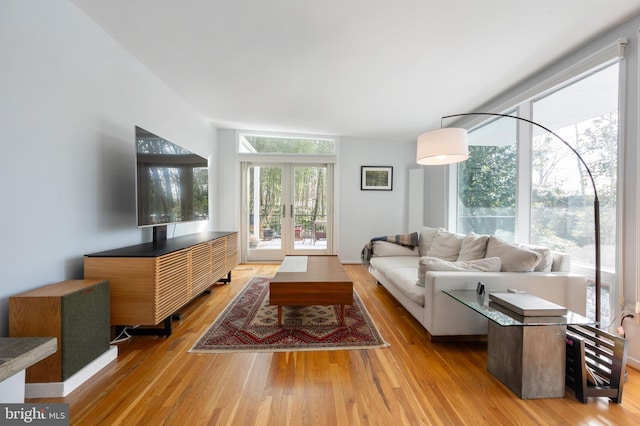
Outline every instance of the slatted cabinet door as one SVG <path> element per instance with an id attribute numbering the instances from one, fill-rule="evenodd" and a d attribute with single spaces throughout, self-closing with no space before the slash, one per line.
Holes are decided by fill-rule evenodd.
<path id="1" fill-rule="evenodd" d="M 211 245 L 212 255 L 212 272 L 213 280 L 216 281 L 225 276 L 225 274 L 231 270 L 226 268 L 226 259 L 225 255 L 226 249 L 226 238 L 221 238 L 216 240 L 212 241 Z"/>
<path id="2" fill-rule="evenodd" d="M 189 261 L 190 249 L 184 249 L 157 258 L 156 269 L 156 307 L 155 318 L 156 324 L 159 323 L 189 302 Z"/>
<path id="3" fill-rule="evenodd" d="M 230 271 L 238 265 L 238 233 L 233 234 L 229 235 L 224 238 L 226 245 L 226 257 L 225 255 L 226 264 L 224 268 L 225 273 Z"/>
<path id="4" fill-rule="evenodd" d="M 202 293 L 210 287 L 212 283 L 212 258 L 211 243 L 204 243 L 194 246 L 191 250 L 191 279 L 190 298 L 193 298 Z"/>

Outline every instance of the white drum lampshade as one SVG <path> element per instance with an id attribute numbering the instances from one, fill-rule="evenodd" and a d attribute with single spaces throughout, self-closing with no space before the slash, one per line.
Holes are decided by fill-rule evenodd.
<path id="1" fill-rule="evenodd" d="M 466 129 L 458 128 L 443 128 L 427 132 L 418 136 L 417 143 L 417 155 L 416 160 L 418 164 L 425 165 L 442 165 L 460 162 L 468 159 L 468 134 Z"/>

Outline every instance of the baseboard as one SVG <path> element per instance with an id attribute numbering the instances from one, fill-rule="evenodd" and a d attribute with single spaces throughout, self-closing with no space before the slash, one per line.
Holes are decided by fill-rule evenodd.
<path id="1" fill-rule="evenodd" d="M 36 383 L 26 383 L 25 388 L 25 398 L 46 398 L 65 397 L 111 362 L 117 359 L 117 355 L 118 351 L 117 346 L 111 346 L 108 350 L 89 364 L 80 370 L 64 382 Z"/>

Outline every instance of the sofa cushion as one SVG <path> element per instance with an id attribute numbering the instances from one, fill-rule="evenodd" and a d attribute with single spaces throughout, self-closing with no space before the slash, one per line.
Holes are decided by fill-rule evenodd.
<path id="1" fill-rule="evenodd" d="M 425 299 L 425 288 L 417 285 L 418 281 L 418 272 L 417 268 L 396 268 L 387 272 L 386 275 L 396 288 L 407 297 L 414 302 L 424 307 Z"/>
<path id="2" fill-rule="evenodd" d="M 419 256 L 419 251 L 417 247 L 412 248 L 394 243 L 383 241 L 373 241 L 373 254 L 376 256 Z"/>
<path id="3" fill-rule="evenodd" d="M 485 258 L 486 253 L 486 249 L 489 237 L 486 235 L 478 235 L 472 232 L 471 232 L 466 235 L 462 241 L 460 250 L 457 261 L 465 261 Z"/>
<path id="4" fill-rule="evenodd" d="M 501 260 L 501 272 L 529 272 L 534 271 L 535 267 L 539 264 L 542 256 L 538 253 L 516 244 L 509 243 L 494 236 L 490 236 L 487 247 L 486 257 L 499 257 Z"/>
<path id="5" fill-rule="evenodd" d="M 527 244 L 520 244 L 523 248 L 539 253 L 541 257 L 540 263 L 535 267 L 534 272 L 551 272 L 552 266 L 554 260 L 552 252 L 550 249 L 545 247 Z"/>
<path id="6" fill-rule="evenodd" d="M 432 244 L 434 238 L 438 232 L 439 228 L 424 227 L 420 230 L 419 239 L 419 250 L 421 256 L 426 256 L 428 251 Z"/>
<path id="7" fill-rule="evenodd" d="M 464 261 L 458 261 L 452 262 L 430 257 L 421 257 L 419 261 L 418 276 L 418 285 L 423 286 L 425 285 L 425 276 L 427 271 L 464 271 L 491 272 L 499 272 L 501 268 L 501 260 L 497 257 L 493 257 Z"/>
<path id="8" fill-rule="evenodd" d="M 420 258 L 415 256 L 394 256 L 384 257 L 372 256 L 369 266 L 386 275 L 387 272 L 396 268 L 414 268 L 417 272 L 418 266 L 418 262 Z"/>
<path id="9" fill-rule="evenodd" d="M 566 253 L 552 251 L 553 262 L 552 265 L 551 272 L 570 272 L 571 268 L 570 255 Z"/>
<path id="10" fill-rule="evenodd" d="M 436 257 L 439 259 L 448 260 L 452 262 L 455 261 L 460 253 L 460 246 L 462 246 L 462 240 L 464 239 L 464 235 L 442 230 L 438 230 L 435 237 L 433 237 L 433 242 L 427 252 L 427 256 L 432 257 Z"/>

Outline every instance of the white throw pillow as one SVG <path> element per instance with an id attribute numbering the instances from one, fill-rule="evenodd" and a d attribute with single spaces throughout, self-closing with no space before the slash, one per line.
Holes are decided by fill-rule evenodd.
<path id="1" fill-rule="evenodd" d="M 419 250 L 421 256 L 426 256 L 428 251 L 432 244 L 433 240 L 439 229 L 435 228 L 423 227 L 420 232 L 419 237 Z"/>
<path id="2" fill-rule="evenodd" d="M 419 256 L 419 252 L 417 247 L 413 249 L 408 247 L 393 243 L 385 241 L 374 241 L 372 246 L 373 254 L 376 256 Z"/>
<path id="3" fill-rule="evenodd" d="M 461 271 L 490 272 L 499 272 L 501 268 L 501 260 L 497 257 L 486 258 L 466 261 L 460 261 L 452 262 L 430 257 L 422 257 L 419 262 L 418 275 L 418 280 L 417 285 L 421 286 L 425 286 L 425 276 L 427 271 Z"/>
<path id="4" fill-rule="evenodd" d="M 534 272 L 550 272 L 552 268 L 553 260 L 553 255 L 550 249 L 545 247 L 527 244 L 521 244 L 521 247 L 539 253 L 541 257 L 540 263 L 535 267 Z"/>
<path id="5" fill-rule="evenodd" d="M 449 261 L 456 261 L 460 252 L 462 242 L 465 236 L 461 234 L 452 233 L 444 230 L 438 230 L 428 251 L 427 252 L 427 256 L 441 259 Z"/>
<path id="6" fill-rule="evenodd" d="M 462 242 L 459 255 L 458 256 L 457 261 L 465 261 L 485 258 L 486 253 L 486 249 L 489 237 L 486 235 L 478 235 L 470 231 L 465 237 Z"/>
<path id="7" fill-rule="evenodd" d="M 487 246 L 486 257 L 499 257 L 501 260 L 501 272 L 529 272 L 534 271 L 535 267 L 539 264 L 542 256 L 540 254 L 522 247 L 518 245 L 506 242 L 494 236 L 490 236 Z"/>

